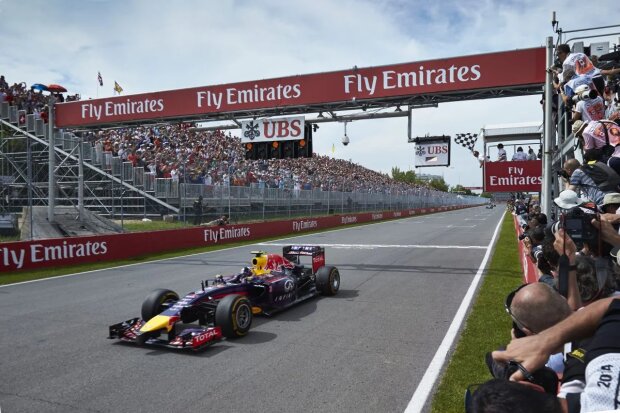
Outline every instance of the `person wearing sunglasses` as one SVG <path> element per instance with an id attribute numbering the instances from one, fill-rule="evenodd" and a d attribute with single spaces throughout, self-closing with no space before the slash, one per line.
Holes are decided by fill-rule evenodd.
<path id="1" fill-rule="evenodd" d="M 577 395 L 578 404 L 570 404 L 570 400 L 575 401 L 574 396 L 565 400 L 567 412 L 594 412 L 620 409 L 620 401 L 617 394 L 620 384 L 620 299 L 611 297 L 596 301 L 583 309 L 574 313 L 566 319 L 536 335 L 513 340 L 505 350 L 492 352 L 494 361 L 502 363 L 517 362 L 524 368 L 514 371 L 509 380 L 518 381 L 526 380 L 526 372 L 536 371 L 544 365 L 550 354 L 557 352 L 565 343 L 591 337 L 584 359 L 585 365 L 585 386 L 582 393 Z"/>
<path id="2" fill-rule="evenodd" d="M 506 312 L 511 316 L 513 323 L 513 336 L 520 337 L 537 334 L 546 329 L 554 325 L 571 315 L 572 311 L 566 299 L 546 283 L 539 283 L 524 284 L 513 291 L 507 296 L 505 303 Z"/>

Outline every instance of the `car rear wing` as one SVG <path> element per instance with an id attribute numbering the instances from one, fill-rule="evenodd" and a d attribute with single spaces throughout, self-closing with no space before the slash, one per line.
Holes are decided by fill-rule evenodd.
<path id="1" fill-rule="evenodd" d="M 283 246 L 283 257 L 292 262 L 298 264 L 300 263 L 299 256 L 310 256 L 312 259 L 312 267 L 313 273 L 317 272 L 319 268 L 325 265 L 325 248 L 320 246 L 298 245 Z"/>

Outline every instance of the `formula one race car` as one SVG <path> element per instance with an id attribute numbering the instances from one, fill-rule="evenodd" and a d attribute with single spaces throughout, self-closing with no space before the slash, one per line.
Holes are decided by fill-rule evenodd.
<path id="1" fill-rule="evenodd" d="M 174 291 L 163 289 L 154 290 L 142 303 L 141 318 L 134 318 L 109 327 L 109 338 L 145 345 L 156 345 L 170 348 L 199 350 L 225 337 L 230 339 L 244 336 L 248 333 L 254 314 L 263 314 L 268 316 L 319 294 L 331 296 L 339 292 L 340 278 L 338 268 L 326 265 L 324 248 L 317 246 L 284 246 L 282 256 L 259 251 L 253 251 L 252 267 L 245 267 L 239 273 L 228 276 L 217 275 L 211 280 L 201 281 L 201 289 L 190 292 L 181 299 Z M 198 321 L 199 327 L 189 327 L 182 325 Z M 301 260 L 310 260 L 311 266 L 302 265 Z"/>

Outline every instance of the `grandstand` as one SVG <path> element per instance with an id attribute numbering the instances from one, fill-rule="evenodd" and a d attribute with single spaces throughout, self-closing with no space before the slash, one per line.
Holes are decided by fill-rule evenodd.
<path id="1" fill-rule="evenodd" d="M 292 216 L 317 215 L 340 212 L 373 211 L 434 206 L 449 204 L 452 195 L 435 191 L 427 186 L 399 183 L 387 176 L 347 161 L 316 155 L 311 158 L 246 160 L 240 139 L 220 131 L 197 130 L 188 123 L 176 123 L 70 132 L 53 130 L 48 123 L 47 95 L 35 92 L 23 82 L 10 87 L 2 76 L 0 103 L 0 154 L 0 165 L 2 210 L 6 213 L 24 213 L 22 219 L 28 221 L 41 213 L 28 214 L 31 208 L 43 208 L 50 203 L 49 170 L 54 169 L 55 207 L 73 208 L 80 221 L 84 221 L 85 209 L 104 217 L 115 219 L 154 219 L 171 215 L 182 221 L 191 221 L 194 213 L 191 205 L 201 196 L 205 205 L 203 220 L 207 222 L 226 213 L 233 222 L 251 219 L 266 219 L 280 215 Z M 50 136 L 55 150 L 50 152 Z M 62 94 L 54 94 L 56 100 Z"/>

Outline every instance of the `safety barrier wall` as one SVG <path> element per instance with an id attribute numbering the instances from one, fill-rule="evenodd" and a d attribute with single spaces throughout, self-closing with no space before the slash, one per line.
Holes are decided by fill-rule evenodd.
<path id="1" fill-rule="evenodd" d="M 368 213 L 335 215 L 324 217 L 274 221 L 246 224 L 219 226 L 200 226 L 182 229 L 82 237 L 62 238 L 4 243 L 0 245 L 0 272 L 20 271 L 53 267 L 61 267 L 79 264 L 135 258 L 149 254 L 243 241 L 368 222 L 399 218 L 471 207 L 472 206 L 448 206 Z"/>

